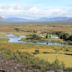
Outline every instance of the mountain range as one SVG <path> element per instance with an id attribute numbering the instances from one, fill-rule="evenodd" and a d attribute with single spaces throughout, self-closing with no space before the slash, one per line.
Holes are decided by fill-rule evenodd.
<path id="1" fill-rule="evenodd" d="M 33 18 L 28 18 L 22 17 L 24 18 L 20 17 L 13 16 L 5 17 L 1 17 L 0 15 L 0 21 L 5 22 L 72 22 L 72 17 L 41 17 L 34 19 L 36 18 L 31 19 Z"/>

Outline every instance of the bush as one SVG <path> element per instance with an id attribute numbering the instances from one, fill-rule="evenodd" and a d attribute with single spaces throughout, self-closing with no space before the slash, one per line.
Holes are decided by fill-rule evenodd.
<path id="1" fill-rule="evenodd" d="M 38 58 L 34 57 L 34 55 L 29 53 L 21 52 L 18 51 L 14 52 L 12 50 L 5 48 L 0 48 L 0 55 L 2 55 L 5 59 L 9 60 L 13 60 L 17 63 L 19 63 L 23 65 L 25 65 L 23 66 L 27 69 L 30 69 L 34 71 L 41 72 L 45 72 L 49 70 L 54 70 L 55 71 L 60 70 L 71 71 L 72 69 L 72 68 L 65 68 L 64 64 L 59 62 L 57 59 L 52 63 L 49 63 L 43 60 L 41 60 Z M 40 53 L 39 49 L 36 49 L 35 52 L 36 54 Z"/>
<path id="2" fill-rule="evenodd" d="M 27 39 L 34 40 L 41 40 L 41 37 L 35 34 L 31 35 L 30 34 L 27 38 Z"/>
<path id="3" fill-rule="evenodd" d="M 40 53 L 39 49 L 36 49 L 34 53 L 32 54 L 39 54 Z"/>
<path id="4" fill-rule="evenodd" d="M 63 70 L 64 70 L 65 67 L 64 64 L 59 62 L 60 61 L 56 59 L 51 65 L 50 63 L 50 69 L 56 71 L 59 69 L 60 71 L 60 69 Z"/>

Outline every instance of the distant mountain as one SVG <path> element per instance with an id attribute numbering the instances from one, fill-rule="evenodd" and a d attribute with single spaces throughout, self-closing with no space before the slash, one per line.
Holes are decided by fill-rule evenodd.
<path id="1" fill-rule="evenodd" d="M 40 20 L 47 22 L 72 22 L 72 17 L 50 17 L 52 18 L 42 17 L 44 18 L 40 18 Z"/>
<path id="2" fill-rule="evenodd" d="M 26 18 L 22 17 L 24 18 L 12 16 L 7 16 L 9 17 L 0 17 L 0 21 L 9 22 L 72 22 L 72 17 L 42 17 L 34 19 L 30 18 Z"/>
<path id="3" fill-rule="evenodd" d="M 0 20 L 3 20 L 5 18 L 1 16 L 0 15 Z"/>
<path id="4" fill-rule="evenodd" d="M 29 20 L 25 18 L 23 18 L 12 16 L 8 16 L 10 17 L 6 17 L 2 19 L 2 21 L 13 22 L 25 22 Z"/>

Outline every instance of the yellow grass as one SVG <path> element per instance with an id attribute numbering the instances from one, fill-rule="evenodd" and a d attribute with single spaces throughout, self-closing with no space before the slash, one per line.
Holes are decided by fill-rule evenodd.
<path id="1" fill-rule="evenodd" d="M 71 67 L 72 69 L 72 56 L 68 55 L 65 55 L 67 52 L 67 54 L 71 53 L 69 54 L 72 54 L 72 52 L 68 51 L 64 51 L 64 47 L 63 47 L 58 46 L 60 47 L 56 46 L 40 45 L 28 44 L 20 44 L 6 43 L 2 44 L 4 43 L 0 44 L 0 47 L 12 49 L 10 50 L 14 51 L 18 51 L 23 52 L 34 53 L 37 48 L 40 52 L 40 54 L 36 54 L 35 57 L 37 57 L 41 59 L 43 59 L 47 61 L 52 62 L 57 59 L 61 62 L 65 62 L 64 63 L 66 67 Z M 45 52 L 46 52 L 46 53 L 45 54 Z M 65 53 L 65 54 L 64 54 L 64 53 Z"/>
<path id="2" fill-rule="evenodd" d="M 66 67 L 71 67 L 72 69 L 72 56 L 70 56 L 62 54 L 37 54 L 39 55 L 34 55 L 37 57 L 41 59 L 43 59 L 52 63 L 54 61 L 57 59 L 61 62 L 63 62 L 64 63 Z"/>
<path id="3" fill-rule="evenodd" d="M 68 23 L 64 24 L 63 23 L 59 24 L 61 23 L 49 24 L 40 24 L 34 23 L 36 24 L 6 24 L 8 25 L 2 24 L 0 26 L 0 32 L 14 32 L 16 31 L 13 29 L 18 28 L 21 30 L 30 31 L 36 30 L 35 31 L 47 32 L 51 32 L 58 31 L 68 32 L 72 33 L 72 25 Z"/>

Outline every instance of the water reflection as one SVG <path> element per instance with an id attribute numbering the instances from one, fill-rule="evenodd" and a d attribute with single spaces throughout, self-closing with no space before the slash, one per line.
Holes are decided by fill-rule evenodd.
<path id="1" fill-rule="evenodd" d="M 32 42 L 32 44 L 39 44 L 50 45 L 62 46 L 66 46 L 68 44 L 63 43 L 53 42 Z"/>
<path id="2" fill-rule="evenodd" d="M 14 37 L 16 38 L 9 38 L 9 42 L 16 43 L 26 43 L 35 44 L 39 44 L 48 45 L 52 45 L 61 46 L 65 46 L 68 45 L 64 43 L 52 42 L 31 42 L 33 41 L 29 42 L 19 41 L 23 38 L 19 37 Z"/>
<path id="3" fill-rule="evenodd" d="M 26 38 L 26 36 L 21 36 L 23 35 L 19 36 L 18 36 L 14 34 L 8 34 L 4 37 L 0 37 L 1 38 L 8 38 L 8 42 L 13 43 L 22 43 L 33 44 L 37 44 L 50 45 L 63 46 L 69 45 L 65 43 L 53 42 L 36 42 L 28 41 L 30 42 L 23 41 L 19 41 L 23 38 Z"/>

